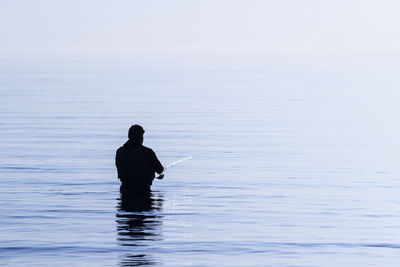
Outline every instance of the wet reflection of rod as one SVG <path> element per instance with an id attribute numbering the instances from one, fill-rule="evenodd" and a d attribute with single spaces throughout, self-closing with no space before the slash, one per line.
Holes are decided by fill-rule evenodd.
<path id="1" fill-rule="evenodd" d="M 191 156 L 192 157 L 187 157 L 182 159 L 169 164 L 165 166 L 165 170 L 166 169 L 170 167 L 172 167 L 187 160 L 194 158 Z M 164 177 L 164 173 L 160 175 L 156 178 L 158 179 L 162 179 Z"/>

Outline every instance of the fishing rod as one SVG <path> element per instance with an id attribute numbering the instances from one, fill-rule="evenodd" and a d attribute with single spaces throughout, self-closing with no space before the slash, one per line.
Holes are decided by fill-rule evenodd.
<path id="1" fill-rule="evenodd" d="M 182 159 L 169 164 L 165 166 L 164 171 L 165 172 L 167 168 L 172 167 L 176 165 L 185 161 L 194 158 L 191 156 L 189 157 L 187 157 Z M 157 175 L 157 179 L 161 179 L 159 180 L 163 179 L 164 175 L 164 173 L 160 174 L 158 177 Z"/>

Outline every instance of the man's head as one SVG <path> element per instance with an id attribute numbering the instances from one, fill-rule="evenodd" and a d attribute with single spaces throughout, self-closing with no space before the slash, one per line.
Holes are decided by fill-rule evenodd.
<path id="1" fill-rule="evenodd" d="M 143 141 L 143 136 L 145 131 L 142 126 L 138 125 L 132 125 L 129 130 L 128 134 L 128 138 L 138 143 L 142 143 Z"/>

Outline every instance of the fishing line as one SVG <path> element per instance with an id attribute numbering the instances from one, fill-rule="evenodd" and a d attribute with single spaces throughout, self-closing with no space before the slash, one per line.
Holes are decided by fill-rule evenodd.
<path id="1" fill-rule="evenodd" d="M 176 165 L 185 161 L 193 158 L 193 156 L 189 156 L 191 157 L 187 157 L 182 159 L 169 164 L 165 166 L 164 171 L 165 172 L 167 168 L 172 167 Z M 160 174 L 157 178 L 158 179 L 163 179 L 164 175 L 164 173 Z"/>

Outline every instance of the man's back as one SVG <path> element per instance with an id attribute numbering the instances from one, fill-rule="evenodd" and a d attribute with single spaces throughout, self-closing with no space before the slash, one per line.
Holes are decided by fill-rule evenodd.
<path id="1" fill-rule="evenodd" d="M 151 184 L 155 176 L 154 175 L 155 172 L 161 173 L 163 171 L 163 167 L 152 150 L 140 144 L 135 144 L 130 140 L 117 150 L 116 159 L 116 163 L 118 174 L 118 178 L 120 178 L 121 182 L 125 184 Z"/>

